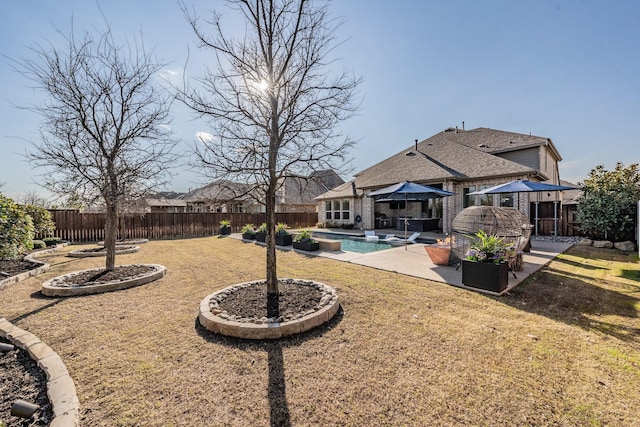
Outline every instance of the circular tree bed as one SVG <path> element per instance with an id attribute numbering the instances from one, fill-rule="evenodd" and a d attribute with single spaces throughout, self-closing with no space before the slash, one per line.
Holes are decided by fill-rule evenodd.
<path id="1" fill-rule="evenodd" d="M 106 256 L 107 250 L 103 247 L 97 247 L 95 248 L 81 249 L 72 251 L 68 253 L 69 257 L 83 258 L 88 257 L 95 257 Z M 116 255 L 135 253 L 139 251 L 139 247 L 132 245 L 116 245 Z"/>
<path id="2" fill-rule="evenodd" d="M 267 318 L 267 283 L 262 280 L 243 283 L 231 286 L 209 295 L 202 300 L 198 319 L 203 327 L 213 332 L 227 336 L 251 339 L 275 339 L 304 332 L 329 321 L 337 312 L 339 308 L 338 295 L 334 288 L 320 282 L 298 279 L 279 279 L 279 305 L 280 315 L 276 318 Z"/>
<path id="3" fill-rule="evenodd" d="M 71 296 L 86 295 L 120 290 L 142 285 L 152 282 L 161 278 L 166 274 L 166 270 L 164 266 L 155 264 L 131 264 L 118 266 L 112 271 L 107 271 L 103 268 L 94 269 L 79 271 L 56 277 L 45 282 L 42 286 L 42 294 L 49 296 Z"/>
<path id="4" fill-rule="evenodd" d="M 117 246 L 126 245 L 135 245 L 147 243 L 149 242 L 149 240 L 145 238 L 139 238 L 137 239 L 122 239 L 116 240 L 116 244 Z M 97 243 L 99 244 L 97 245 L 104 246 L 104 241 L 102 241 Z"/>

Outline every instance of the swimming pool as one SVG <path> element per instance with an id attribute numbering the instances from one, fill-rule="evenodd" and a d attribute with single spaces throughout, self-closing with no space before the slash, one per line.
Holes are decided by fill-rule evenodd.
<path id="1" fill-rule="evenodd" d="M 314 232 L 313 235 L 315 237 L 333 240 L 337 240 L 341 242 L 341 250 L 359 253 L 369 253 L 388 249 L 394 247 L 387 242 L 368 242 L 364 241 L 363 237 L 336 234 L 330 233 Z"/>

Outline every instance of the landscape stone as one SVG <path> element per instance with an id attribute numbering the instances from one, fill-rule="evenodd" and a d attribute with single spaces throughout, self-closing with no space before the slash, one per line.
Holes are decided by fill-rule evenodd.
<path id="1" fill-rule="evenodd" d="M 606 248 L 608 249 L 613 248 L 613 244 L 611 241 L 603 240 L 597 240 L 593 242 L 593 247 L 600 248 Z"/>
<path id="2" fill-rule="evenodd" d="M 615 242 L 614 244 L 614 248 L 618 249 L 618 250 L 627 252 L 631 252 L 635 250 L 635 246 L 634 242 L 630 241 L 625 241 L 621 242 Z"/>
<path id="3" fill-rule="evenodd" d="M 577 245 L 586 246 L 590 246 L 593 244 L 593 240 L 587 238 L 583 238 L 576 243 Z"/>

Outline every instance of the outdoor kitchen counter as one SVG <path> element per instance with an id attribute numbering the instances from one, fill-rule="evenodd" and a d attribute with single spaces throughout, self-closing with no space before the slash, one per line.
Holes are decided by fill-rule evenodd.
<path id="1" fill-rule="evenodd" d="M 438 225 L 440 218 L 408 218 L 407 231 L 418 231 L 418 232 L 435 230 L 439 229 Z M 404 222 L 405 218 L 399 216 L 397 223 L 396 230 L 404 230 Z"/>

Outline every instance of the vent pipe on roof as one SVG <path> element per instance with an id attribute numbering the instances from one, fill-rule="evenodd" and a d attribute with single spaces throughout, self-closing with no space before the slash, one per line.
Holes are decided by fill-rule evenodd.
<path id="1" fill-rule="evenodd" d="M 462 129 L 464 132 L 465 128 L 465 123 L 466 122 L 462 121 Z"/>
<path id="2" fill-rule="evenodd" d="M 415 139 L 415 149 L 417 152 L 418 148 L 418 139 Z"/>
<path id="3" fill-rule="evenodd" d="M 457 135 L 458 131 L 458 126 L 456 126 L 455 128 L 455 132 Z"/>

